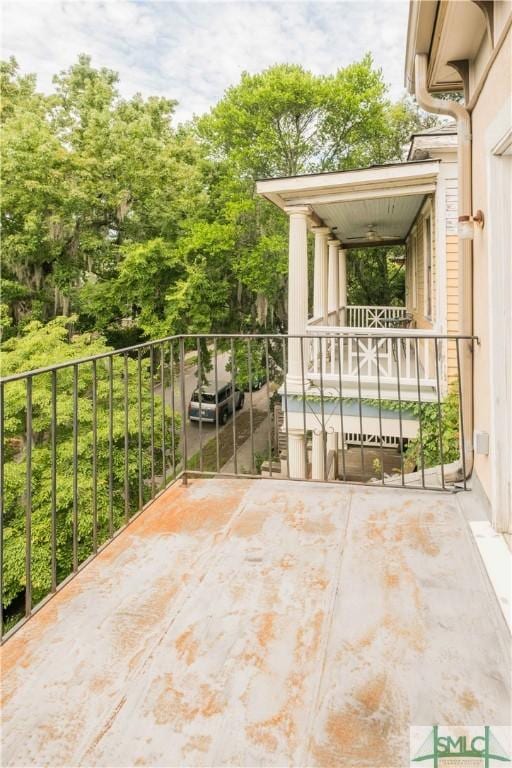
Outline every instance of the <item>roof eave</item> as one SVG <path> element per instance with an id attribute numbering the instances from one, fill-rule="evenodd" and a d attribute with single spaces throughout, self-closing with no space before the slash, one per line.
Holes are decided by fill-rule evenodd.
<path id="1" fill-rule="evenodd" d="M 415 64 L 415 57 L 417 53 L 430 53 L 431 43 L 433 35 L 437 13 L 438 0 L 410 0 L 407 35 L 404 80 L 404 84 L 408 92 L 413 96 L 415 92 L 414 74 Z"/>
<path id="2" fill-rule="evenodd" d="M 292 204 L 304 204 L 305 200 L 317 201 L 321 195 L 340 199 L 348 195 L 355 195 L 368 198 L 385 195 L 391 197 L 395 194 L 403 194 L 409 185 L 412 193 L 413 186 L 432 184 L 438 174 L 440 160 L 436 159 L 423 160 L 370 168 L 310 175 L 269 179 L 257 181 L 256 192 L 282 209 Z"/>

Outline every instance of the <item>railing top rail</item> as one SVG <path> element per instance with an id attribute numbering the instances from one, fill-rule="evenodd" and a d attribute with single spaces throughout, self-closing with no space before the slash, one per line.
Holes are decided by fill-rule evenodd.
<path id="1" fill-rule="evenodd" d="M 85 357 L 72 359 L 51 365 L 27 371 L 9 375 L 4 377 L 0 377 L 0 382 L 2 384 L 45 373 L 50 373 L 53 371 L 88 363 L 96 360 L 108 358 L 117 355 L 119 355 L 160 344 L 174 340 L 179 340 L 180 336 L 175 335 L 140 343 L 124 348 L 108 350 L 108 351 Z"/>
<path id="2" fill-rule="evenodd" d="M 479 341 L 477 336 L 453 334 L 439 334 L 417 329 L 390 329 L 326 326 L 317 326 L 302 334 L 211 333 L 187 334 L 173 335 L 144 342 L 124 348 L 110 350 L 86 357 L 72 359 L 48 366 L 8 375 L 0 378 L 0 385 L 63 369 L 86 364 L 96 360 L 104 359 L 118 355 L 122 355 L 142 349 L 182 339 L 227 339 L 255 339 L 267 340 L 276 339 L 301 339 L 306 341 L 314 337 L 329 338 L 341 336 L 345 337 L 362 338 L 370 336 L 381 338 L 414 338 L 446 340 L 452 339 Z"/>
<path id="3" fill-rule="evenodd" d="M 337 326 L 315 326 L 306 333 L 308 338 L 319 336 L 324 337 L 332 337 L 343 336 L 363 338 L 369 336 L 381 338 L 413 338 L 447 340 L 453 339 L 478 341 L 478 337 L 467 335 L 434 333 L 428 330 L 416 329 L 365 327 Z"/>

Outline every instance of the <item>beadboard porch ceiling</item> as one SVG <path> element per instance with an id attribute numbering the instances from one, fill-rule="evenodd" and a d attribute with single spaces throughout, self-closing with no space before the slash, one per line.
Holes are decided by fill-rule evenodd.
<path id="1" fill-rule="evenodd" d="M 439 162 L 430 160 L 386 165 L 347 171 L 262 180 L 257 182 L 257 192 L 282 209 L 296 205 L 307 205 L 312 209 L 311 224 L 328 226 L 334 236 L 346 247 L 390 245 L 403 243 L 415 220 L 426 196 L 435 191 Z M 378 235 L 378 239 L 373 239 L 369 232 L 372 228 Z"/>

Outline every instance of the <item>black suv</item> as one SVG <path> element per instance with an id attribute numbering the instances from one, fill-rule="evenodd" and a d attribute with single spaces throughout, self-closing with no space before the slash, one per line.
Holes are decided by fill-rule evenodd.
<path id="1" fill-rule="evenodd" d="M 219 384 L 216 392 L 214 385 L 205 385 L 193 392 L 188 409 L 189 421 L 196 421 L 216 423 L 225 424 L 233 411 L 233 398 L 236 410 L 241 410 L 244 404 L 244 393 L 235 386 L 234 396 L 231 382 Z"/>

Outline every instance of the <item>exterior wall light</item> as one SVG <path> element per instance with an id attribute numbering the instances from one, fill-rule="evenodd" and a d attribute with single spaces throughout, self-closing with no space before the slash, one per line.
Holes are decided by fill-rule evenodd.
<path id="1" fill-rule="evenodd" d="M 472 216 L 467 215 L 459 216 L 458 221 L 458 236 L 462 239 L 472 240 L 474 237 L 474 226 L 475 224 L 481 228 L 484 226 L 484 215 L 481 210 L 477 210 L 477 212 Z"/>

